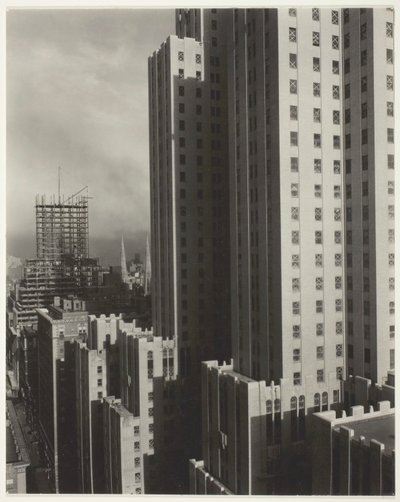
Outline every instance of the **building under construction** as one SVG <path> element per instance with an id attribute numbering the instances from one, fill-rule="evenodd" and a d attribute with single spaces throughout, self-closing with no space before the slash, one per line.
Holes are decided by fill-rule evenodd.
<path id="1" fill-rule="evenodd" d="M 45 194 L 42 196 L 36 195 L 36 231 L 37 257 L 41 259 L 55 260 L 59 260 L 67 256 L 78 259 L 88 258 L 89 254 L 88 215 L 88 195 L 79 195 L 80 191 L 78 194 L 73 196 L 62 202 L 55 203 L 54 195 L 51 201 L 47 202 Z"/>
<path id="2" fill-rule="evenodd" d="M 36 195 L 36 235 L 37 257 L 26 261 L 24 269 L 24 277 L 11 293 L 8 299 L 8 306 L 9 324 L 14 327 L 30 324 L 36 324 L 37 320 L 36 308 L 45 307 L 53 303 L 54 296 L 64 296 L 72 293 L 79 294 L 85 289 L 99 286 L 101 282 L 101 268 L 97 259 L 89 257 L 88 208 L 88 198 L 87 186 L 66 200 L 61 200 L 60 195 L 57 202 L 53 195 L 48 202 L 45 196 Z"/>

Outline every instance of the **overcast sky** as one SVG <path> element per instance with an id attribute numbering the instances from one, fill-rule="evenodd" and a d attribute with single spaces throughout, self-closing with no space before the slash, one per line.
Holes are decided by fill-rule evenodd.
<path id="1" fill-rule="evenodd" d="M 174 14 L 172 10 L 153 9 L 149 10 L 124 9 L 102 10 L 9 10 L 7 15 L 7 234 L 10 241 L 20 241 L 22 237 L 35 240 L 34 217 L 34 202 L 36 193 L 57 194 L 58 165 L 62 168 L 61 193 L 69 195 L 89 184 L 89 194 L 95 198 L 90 201 L 90 236 L 96 238 L 103 237 L 120 239 L 122 232 L 128 240 L 133 234 L 147 231 L 149 227 L 148 103 L 147 78 L 147 59 L 174 30 Z"/>

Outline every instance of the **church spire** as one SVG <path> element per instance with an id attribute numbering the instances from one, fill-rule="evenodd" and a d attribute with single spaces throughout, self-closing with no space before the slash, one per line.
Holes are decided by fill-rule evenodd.
<path id="1" fill-rule="evenodd" d="M 125 250 L 124 241 L 123 235 L 122 234 L 121 243 L 121 256 L 120 254 L 121 262 L 121 277 L 123 282 L 126 282 L 128 277 L 127 267 Z"/>

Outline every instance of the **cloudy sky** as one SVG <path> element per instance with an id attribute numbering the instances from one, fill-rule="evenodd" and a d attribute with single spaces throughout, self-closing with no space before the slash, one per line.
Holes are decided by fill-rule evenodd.
<path id="1" fill-rule="evenodd" d="M 10 10 L 7 14 L 6 83 L 7 91 L 7 249 L 11 254 L 24 257 L 34 255 L 34 203 L 36 194 L 57 194 L 58 166 L 61 166 L 61 194 L 70 195 L 87 184 L 92 198 L 90 202 L 90 235 L 93 242 L 105 240 L 118 242 L 123 233 L 127 242 L 139 235 L 141 239 L 149 229 L 148 118 L 147 59 L 174 29 L 174 14 L 172 10 L 153 9 L 149 10 L 125 9 L 101 10 L 52 10 Z M 103 254 L 98 243 L 97 255 Z"/>

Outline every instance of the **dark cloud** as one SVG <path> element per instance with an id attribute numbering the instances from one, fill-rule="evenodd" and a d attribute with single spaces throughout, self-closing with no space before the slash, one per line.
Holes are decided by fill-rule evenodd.
<path id="1" fill-rule="evenodd" d="M 7 231 L 9 238 L 34 237 L 34 198 L 36 193 L 54 194 L 57 189 L 57 167 L 62 165 L 62 193 L 69 195 L 87 184 L 94 199 L 90 203 L 90 231 L 93 238 L 117 239 L 122 232 L 126 237 L 144 234 L 148 230 L 149 220 L 148 125 L 147 58 L 174 30 L 174 14 L 172 10 L 105 9 L 71 10 L 8 10 L 7 12 Z"/>

